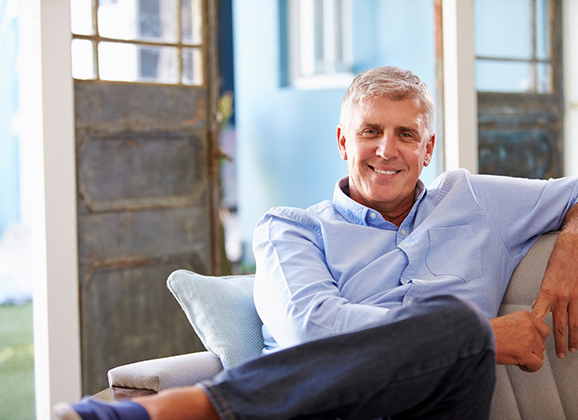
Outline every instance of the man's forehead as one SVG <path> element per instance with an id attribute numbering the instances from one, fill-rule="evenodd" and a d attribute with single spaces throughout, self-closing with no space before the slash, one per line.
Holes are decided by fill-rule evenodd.
<path id="1" fill-rule="evenodd" d="M 394 100 L 386 98 L 367 98 L 355 103 L 351 110 L 351 118 L 354 123 L 358 125 L 380 125 L 391 117 L 398 117 L 395 119 L 403 120 L 403 124 L 407 124 L 412 123 L 416 125 L 421 125 L 425 123 L 426 119 L 426 113 L 423 105 L 420 100 L 413 98 L 406 98 L 398 100 Z M 386 110 L 382 109 L 385 107 L 389 108 Z"/>

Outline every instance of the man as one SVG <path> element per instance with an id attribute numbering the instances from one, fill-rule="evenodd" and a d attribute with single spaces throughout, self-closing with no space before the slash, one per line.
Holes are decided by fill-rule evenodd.
<path id="1" fill-rule="evenodd" d="M 435 142 L 433 131 L 433 103 L 428 88 L 412 73 L 388 66 L 363 73 L 354 80 L 344 99 L 337 134 L 340 156 L 348 162 L 349 176 L 337 183 L 333 202 L 324 202 L 305 210 L 286 208 L 271 209 L 260 221 L 255 232 L 254 249 L 257 262 L 255 303 L 263 322 L 267 356 L 218 374 L 212 381 L 115 406 L 86 402 L 55 410 L 79 418 L 239 418 L 243 419 L 290 418 L 488 418 L 493 388 L 495 363 L 518 365 L 529 372 L 541 368 L 548 328 L 542 319 L 552 310 L 557 353 L 562 357 L 578 347 L 578 283 L 569 264 L 578 241 L 577 203 L 578 189 L 576 180 L 533 181 L 471 175 L 465 171 L 452 171 L 443 175 L 427 190 L 419 180 L 422 168 L 430 163 Z M 494 318 L 511 273 L 540 234 L 560 227 L 565 224 L 554 249 L 533 313 L 521 312 Z"/>
<path id="2" fill-rule="evenodd" d="M 576 181 L 569 179 L 546 182 L 493 177 L 472 177 L 464 171 L 453 171 L 442 176 L 426 191 L 418 178 L 423 167 L 430 163 L 435 141 L 433 130 L 433 101 L 427 87 L 410 73 L 390 68 L 381 68 L 362 73 L 352 84 L 344 98 L 340 123 L 337 130 L 339 151 L 348 164 L 349 176 L 341 180 L 336 187 L 333 202 L 323 202 L 306 210 L 279 208 L 267 213 L 256 228 L 254 246 L 257 263 L 255 298 L 257 309 L 266 327 L 264 332 L 270 347 L 285 347 L 309 340 L 382 323 L 391 308 L 409 304 L 416 298 L 452 294 L 473 301 L 490 317 L 495 317 L 505 289 L 514 269 L 540 234 L 560 227 L 564 216 L 576 201 Z M 561 246 L 568 247 L 572 225 L 563 233 L 552 256 L 544 284 L 534 312 L 542 319 L 551 306 L 554 310 L 557 354 L 565 356 L 566 315 L 571 314 L 569 349 L 575 351 L 578 338 L 576 334 L 576 289 L 571 309 L 567 310 L 570 292 L 564 292 L 565 299 L 553 300 L 562 288 L 576 288 L 568 258 L 561 258 Z"/>

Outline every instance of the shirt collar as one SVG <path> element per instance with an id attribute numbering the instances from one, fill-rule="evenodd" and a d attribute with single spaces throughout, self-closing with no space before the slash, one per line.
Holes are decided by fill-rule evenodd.
<path id="1" fill-rule="evenodd" d="M 349 177 L 345 176 L 336 183 L 334 191 L 333 204 L 337 211 L 350 223 L 361 225 L 369 225 L 370 217 L 371 213 L 379 215 L 373 220 L 388 223 L 384 221 L 383 217 L 375 210 L 361 204 L 350 198 L 349 181 Z M 423 182 L 418 178 L 415 191 L 415 202 L 411 211 L 406 219 L 415 217 L 415 210 L 425 195 L 427 191 Z M 372 225 L 376 224 L 373 221 Z"/>

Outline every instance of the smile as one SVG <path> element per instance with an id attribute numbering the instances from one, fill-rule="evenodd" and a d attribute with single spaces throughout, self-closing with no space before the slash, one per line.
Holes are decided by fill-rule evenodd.
<path id="1" fill-rule="evenodd" d="M 387 170 L 381 170 L 376 168 L 372 168 L 375 172 L 380 174 L 387 175 L 394 175 L 399 172 L 401 171 L 397 170 L 399 171 Z"/>

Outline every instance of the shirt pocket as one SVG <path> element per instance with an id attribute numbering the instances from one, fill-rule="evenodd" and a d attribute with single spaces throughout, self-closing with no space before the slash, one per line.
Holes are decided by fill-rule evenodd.
<path id="1" fill-rule="evenodd" d="M 467 282 L 482 275 L 482 261 L 480 244 L 475 239 L 471 226 L 466 225 L 438 228 L 428 229 L 429 247 L 426 258 L 426 264 L 431 273 L 437 276 L 453 276 L 458 277 Z"/>

